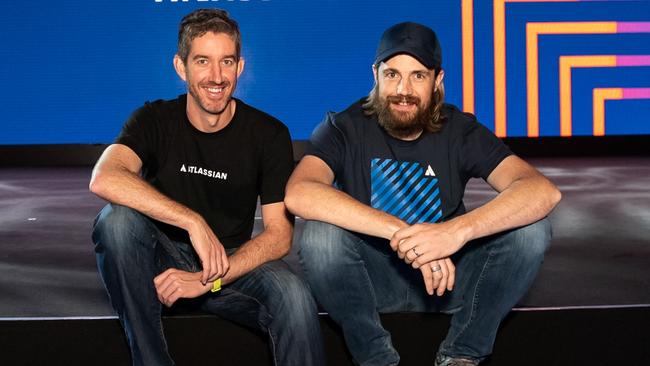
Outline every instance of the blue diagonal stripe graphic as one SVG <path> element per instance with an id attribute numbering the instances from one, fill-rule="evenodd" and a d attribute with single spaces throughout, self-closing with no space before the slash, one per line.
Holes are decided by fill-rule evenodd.
<path id="1" fill-rule="evenodd" d="M 395 216 L 405 205 L 409 205 L 411 199 L 416 193 L 425 183 L 424 181 L 418 181 L 414 178 L 409 180 L 407 189 L 403 190 L 405 193 L 408 189 L 412 189 L 407 195 L 407 196 L 398 201 L 398 204 L 391 209 L 391 210 L 387 212 Z"/>
<path id="2" fill-rule="evenodd" d="M 396 198 L 396 192 L 400 192 L 403 188 L 405 180 L 416 167 L 417 169 L 417 164 L 409 163 L 405 162 L 400 165 L 400 178 L 393 184 L 385 187 L 389 189 L 385 193 L 382 191 L 377 193 L 382 196 L 377 202 L 378 206 L 386 209 L 391 206 L 385 202 Z M 404 169 L 409 166 L 412 166 L 406 170 L 404 173 Z"/>
<path id="3" fill-rule="evenodd" d="M 434 220 L 439 220 L 442 215 L 442 210 L 437 209 L 441 206 L 440 192 L 437 178 L 426 176 L 425 170 L 419 162 L 398 162 L 392 159 L 382 159 L 376 158 L 371 160 L 371 206 L 398 217 L 409 223 L 424 222 L 430 217 Z"/>
<path id="4" fill-rule="evenodd" d="M 384 191 L 388 188 L 393 186 L 393 182 L 399 177 L 404 168 L 404 164 L 400 164 L 395 174 L 389 175 L 398 165 L 395 161 L 395 163 L 391 165 L 387 171 L 385 172 L 383 182 L 376 187 L 376 193 L 373 193 L 373 199 L 384 196 Z"/>
<path id="5" fill-rule="evenodd" d="M 405 217 L 410 217 L 416 213 L 412 211 L 417 211 L 422 207 L 423 203 L 419 203 L 427 197 L 428 192 L 432 190 L 435 185 L 436 187 L 437 180 L 430 180 L 429 182 L 420 193 L 416 195 L 414 200 L 409 205 L 409 210 L 404 210 L 397 216 L 403 219 L 410 224 L 413 221 Z M 425 178 L 421 180 L 425 183 L 428 179 Z"/>
<path id="6" fill-rule="evenodd" d="M 415 212 L 406 220 L 408 223 L 412 223 L 417 222 L 420 217 L 421 219 L 421 214 L 438 195 L 439 193 L 439 189 L 437 188 L 419 207 L 416 212 Z M 426 215 L 429 212 L 425 212 Z"/>
<path id="7" fill-rule="evenodd" d="M 419 222 L 437 222 L 440 218 L 442 215 L 442 210 L 438 210 L 438 209 L 441 204 L 441 200 L 439 198 L 434 204 L 428 211 L 427 215 L 423 215 L 418 221 Z"/>

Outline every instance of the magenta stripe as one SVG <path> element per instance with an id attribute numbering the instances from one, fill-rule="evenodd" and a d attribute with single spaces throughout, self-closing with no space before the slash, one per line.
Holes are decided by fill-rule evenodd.
<path id="1" fill-rule="evenodd" d="M 617 22 L 617 33 L 641 33 L 650 32 L 650 22 Z"/>
<path id="2" fill-rule="evenodd" d="M 624 88 L 622 89 L 623 93 L 623 99 L 650 99 L 650 88 Z"/>
<path id="3" fill-rule="evenodd" d="M 616 66 L 650 66 L 650 55 L 616 55 Z"/>

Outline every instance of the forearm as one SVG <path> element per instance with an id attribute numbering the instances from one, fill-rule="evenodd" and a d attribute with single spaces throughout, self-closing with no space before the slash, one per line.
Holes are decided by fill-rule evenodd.
<path id="1" fill-rule="evenodd" d="M 400 219 L 387 213 L 364 204 L 332 186 L 323 183 L 303 180 L 289 185 L 285 201 L 290 211 L 303 219 L 323 221 L 352 231 L 383 238 L 390 239 L 395 231 L 407 225 Z"/>
<path id="2" fill-rule="evenodd" d="M 98 196 L 110 202 L 132 208 L 156 220 L 187 230 L 198 220 L 203 220 L 196 212 L 162 194 L 137 174 L 123 168 L 101 168 L 95 167 L 89 189 Z"/>
<path id="3" fill-rule="evenodd" d="M 555 186 L 542 175 L 540 174 L 515 181 L 488 203 L 450 221 L 448 223 L 455 226 L 464 237 L 464 242 L 530 224 L 543 218 L 548 215 L 561 199 L 561 195 Z"/>
<path id="4" fill-rule="evenodd" d="M 228 272 L 222 279 L 222 284 L 227 284 L 232 282 L 263 264 L 283 257 L 290 251 L 292 236 L 292 229 L 280 228 L 275 229 L 266 229 L 242 245 L 234 254 L 229 257 L 230 268 Z"/>

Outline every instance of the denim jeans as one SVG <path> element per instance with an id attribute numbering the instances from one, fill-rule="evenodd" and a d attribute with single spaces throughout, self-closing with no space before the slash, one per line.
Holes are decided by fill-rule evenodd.
<path id="1" fill-rule="evenodd" d="M 499 324 L 532 284 L 551 239 L 550 225 L 547 218 L 527 226 L 470 242 L 451 257 L 457 269 L 454 290 L 440 297 L 428 295 L 420 272 L 398 258 L 386 241 L 353 233 L 336 226 L 316 221 L 306 222 L 300 243 L 299 257 L 308 281 L 317 300 L 341 328 L 351 354 L 360 365 L 396 365 L 400 358 L 392 344 L 390 335 L 381 325 L 378 313 L 403 312 L 436 312 L 453 313 L 450 329 L 438 350 L 439 355 L 461 357 L 481 361 L 491 353 Z"/>
<path id="2" fill-rule="evenodd" d="M 169 355 L 161 321 L 162 304 L 158 300 L 153 282 L 154 277 L 168 268 L 177 268 L 188 271 L 201 271 L 197 257 L 190 244 L 172 241 L 147 217 L 127 207 L 109 204 L 96 217 L 93 234 L 98 268 L 112 304 L 118 315 L 127 336 L 134 365 L 172 365 L 173 361 Z M 209 292 L 195 300 L 201 309 L 242 325 L 259 330 L 268 335 L 274 365 L 324 365 L 324 355 L 316 304 L 306 284 L 291 272 L 283 261 L 271 261 L 259 267 L 214 293 Z"/>

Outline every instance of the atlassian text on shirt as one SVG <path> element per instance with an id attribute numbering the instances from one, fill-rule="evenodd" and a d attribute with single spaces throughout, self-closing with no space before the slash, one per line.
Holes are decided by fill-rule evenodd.
<path id="1" fill-rule="evenodd" d="M 180 169 L 181 173 L 182 172 L 202 175 L 216 179 L 227 180 L 227 173 L 223 172 L 216 171 L 203 168 L 194 166 L 186 166 L 183 163 Z"/>

